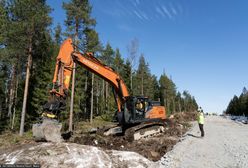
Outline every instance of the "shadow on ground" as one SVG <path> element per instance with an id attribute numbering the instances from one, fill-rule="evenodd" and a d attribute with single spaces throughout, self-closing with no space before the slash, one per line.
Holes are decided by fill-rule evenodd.
<path id="1" fill-rule="evenodd" d="M 201 136 L 197 136 L 193 134 L 188 133 L 187 136 L 189 136 L 197 138 L 203 138 Z"/>

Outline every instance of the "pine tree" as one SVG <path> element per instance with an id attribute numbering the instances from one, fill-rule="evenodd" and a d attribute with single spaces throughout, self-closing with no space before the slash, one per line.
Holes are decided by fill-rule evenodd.
<path id="1" fill-rule="evenodd" d="M 124 61 L 122 57 L 121 58 L 121 54 L 118 48 L 115 50 L 115 54 L 113 62 L 113 66 L 114 70 L 120 74 L 122 76 L 124 69 Z"/>
<path id="2" fill-rule="evenodd" d="M 60 24 L 58 24 L 55 29 L 54 40 L 55 40 L 55 44 L 60 45 L 62 41 L 62 37 L 61 36 L 62 32 L 62 28 L 61 28 Z"/>
<path id="3" fill-rule="evenodd" d="M 135 69 L 137 56 L 139 45 L 138 39 L 134 38 L 127 47 L 128 52 L 129 54 L 128 59 L 131 67 L 130 76 L 129 74 L 130 78 L 130 89 L 132 93 L 133 91 L 132 92 L 133 88 L 133 76 Z"/>
<path id="4" fill-rule="evenodd" d="M 109 42 L 106 44 L 106 46 L 104 50 L 103 50 L 100 58 L 103 63 L 110 67 L 113 67 L 114 63 L 114 61 L 115 53 Z"/>
<path id="5" fill-rule="evenodd" d="M 172 80 L 168 78 L 166 74 L 165 73 L 160 77 L 159 82 L 160 86 L 161 102 L 166 108 L 168 112 L 168 114 L 175 112 L 175 104 L 176 90 L 176 86 Z"/>
<path id="6" fill-rule="evenodd" d="M 6 125 L 8 125 L 6 117 L 8 116 L 6 116 L 7 106 L 6 101 L 5 101 L 7 96 L 6 89 L 6 84 L 5 80 L 6 82 L 8 77 L 8 71 L 7 73 L 8 69 L 6 65 L 4 65 L 1 61 L 0 63 L 0 80 L 1 78 L 0 83 L 0 134 L 6 127 Z"/>
<path id="7" fill-rule="evenodd" d="M 246 88 L 247 87 L 244 87 L 240 96 L 238 98 L 235 94 L 234 96 L 230 101 L 225 112 L 227 114 L 238 116 L 243 115 L 247 116 L 248 112 L 248 92 Z"/>
<path id="8" fill-rule="evenodd" d="M 8 16 L 7 18 L 8 13 L 6 9 L 6 2 L 4 1 L 0 1 L 0 43 L 0 77 L 1 81 L 0 82 L 0 133 L 4 128 L 5 130 L 5 125 L 7 125 L 6 120 L 6 116 L 7 110 L 6 105 L 7 107 L 7 101 L 6 101 L 8 97 L 7 92 L 7 88 L 6 88 L 8 77 L 9 75 L 8 71 L 9 69 L 7 64 L 6 63 L 5 51 L 6 49 L 6 36 L 7 30 L 6 30 L 8 22 Z"/>
<path id="9" fill-rule="evenodd" d="M 68 36 L 72 37 L 77 45 L 81 44 L 79 43 L 84 43 L 84 36 L 85 36 L 84 32 L 86 28 L 88 29 L 96 24 L 96 23 L 95 19 L 92 19 L 90 15 L 92 7 L 90 5 L 88 0 L 71 0 L 71 1 L 67 3 L 63 3 L 63 7 L 66 11 L 66 13 L 67 17 L 65 22 L 67 26 L 67 32 Z M 75 76 L 74 78 L 75 72 L 73 72 L 72 83 L 72 93 L 70 111 L 70 116 L 69 129 L 71 132 L 72 128 L 72 117 L 73 111 L 77 113 L 81 112 L 82 113 L 83 112 L 82 105 L 84 106 L 84 112 L 85 114 L 87 109 L 86 105 L 86 101 L 88 96 L 89 98 L 90 93 L 83 94 L 88 90 L 88 81 L 87 76 L 84 75 L 86 72 L 80 68 L 77 72 L 76 78 Z M 75 85 L 76 89 L 75 90 L 75 100 L 75 104 L 73 98 L 74 92 L 74 88 L 73 88 L 75 79 L 77 82 Z M 76 65 L 74 63 L 74 70 Z M 83 76 L 87 77 L 83 79 Z M 74 111 L 73 107 L 75 107 Z M 84 84 L 82 83 L 85 82 Z M 84 90 L 82 89 L 85 88 Z"/>
<path id="10" fill-rule="evenodd" d="M 132 69 L 130 61 L 127 59 L 124 65 L 124 69 L 122 75 L 121 75 L 128 89 L 130 95 L 133 95 L 133 93 L 131 89 L 131 73 Z"/>
<path id="11" fill-rule="evenodd" d="M 248 92 L 246 88 L 244 87 L 240 96 L 239 97 L 239 104 L 238 115 L 245 115 L 246 109 L 246 104 L 248 97 Z"/>
<path id="12" fill-rule="evenodd" d="M 104 110 L 106 113 L 111 115 L 111 114 L 114 110 L 113 111 L 114 102 L 113 95 L 111 98 L 110 94 L 112 90 L 112 88 L 109 84 L 108 82 L 103 80 L 103 93 L 102 97 L 104 104 Z M 111 43 L 107 43 L 106 46 L 102 52 L 101 56 L 100 57 L 101 61 L 105 64 L 110 67 L 113 67 L 114 65 L 114 58 L 115 54 L 113 49 L 110 44 Z"/>
<path id="13" fill-rule="evenodd" d="M 99 40 L 98 34 L 94 29 L 90 28 L 86 28 L 84 31 L 85 35 L 85 49 L 87 52 L 91 52 L 95 54 L 95 57 L 97 57 L 97 54 L 101 51 L 102 47 Z M 91 82 L 89 83 L 89 87 L 91 91 L 90 92 L 91 97 L 89 101 L 87 99 L 87 102 L 91 102 L 90 107 L 90 115 L 87 116 L 90 116 L 90 122 L 92 123 L 94 112 L 94 106 L 95 108 L 96 109 L 98 109 L 98 103 L 97 103 L 94 105 L 94 93 L 98 91 L 99 88 L 96 88 L 94 87 L 95 77 L 93 73 L 91 73 Z M 98 85 L 95 86 L 98 87 Z"/>
<path id="14" fill-rule="evenodd" d="M 133 91 L 135 95 L 141 95 L 153 98 L 154 96 L 153 84 L 152 77 L 150 73 L 149 65 L 148 64 L 145 60 L 145 58 L 143 54 L 142 54 L 139 60 L 138 68 L 134 76 L 134 84 Z"/>
<path id="15" fill-rule="evenodd" d="M 182 112 L 183 98 L 182 100 L 181 93 L 179 92 L 177 92 L 175 99 L 175 107 L 176 107 L 175 111 L 178 112 Z"/>
<path id="16" fill-rule="evenodd" d="M 18 74 L 23 74 L 23 63 L 25 63 L 26 69 L 24 71 L 26 75 L 25 80 L 25 87 L 23 99 L 22 115 L 21 122 L 20 131 L 20 135 L 22 135 L 24 130 L 24 124 L 26 112 L 27 99 L 28 99 L 29 80 L 31 73 L 31 69 L 36 58 L 34 54 L 35 50 L 34 51 L 35 46 L 38 46 L 40 42 L 38 33 L 39 34 L 45 31 L 51 20 L 48 14 L 50 12 L 50 8 L 46 5 L 44 0 L 12 0 L 5 4 L 7 9 L 8 23 L 4 24 L 5 30 L 2 37 L 4 37 L 4 43 L 7 45 L 4 49 L 8 52 L 5 52 L 8 57 L 10 61 L 10 70 L 11 74 L 9 80 L 10 80 L 9 87 L 9 115 L 12 116 L 12 108 L 14 103 L 15 95 L 14 91 L 16 91 L 15 87 L 18 87 Z"/>
<path id="17" fill-rule="evenodd" d="M 246 99 L 245 108 L 245 116 L 248 117 L 248 98 Z"/>
<path id="18" fill-rule="evenodd" d="M 4 0 L 0 1 L 0 26 L 1 24 L 0 29 L 0 46 L 3 46 L 5 44 L 6 38 L 5 34 L 7 33 L 7 29 L 5 29 L 9 26 L 7 26 L 8 22 L 8 12 L 6 8 L 6 2 L 7 1 Z M 2 54 L 1 52 L 1 54 L 0 57 Z M 2 50 L 2 47 L 1 48 Z"/>
<path id="19" fill-rule="evenodd" d="M 40 116 L 40 115 L 43 111 L 43 105 L 47 102 L 49 94 L 49 92 L 48 91 L 52 89 L 52 85 L 51 85 L 53 77 L 53 73 L 55 65 L 57 53 L 57 44 L 55 44 L 52 40 L 50 35 L 46 32 L 43 33 L 45 34 L 40 35 L 39 41 L 40 39 L 40 41 L 39 45 L 34 47 L 34 54 L 37 59 L 38 60 L 34 59 L 33 65 L 33 69 L 32 74 L 30 78 L 30 83 L 32 83 L 32 85 L 30 85 L 29 92 L 30 94 L 28 104 L 28 112 L 27 119 L 32 120 L 30 121 L 35 121 L 35 118 Z"/>
<path id="20" fill-rule="evenodd" d="M 237 113 L 238 111 L 238 97 L 235 95 L 231 101 L 230 104 L 229 110 L 230 114 L 235 115 L 239 114 Z"/>
<path id="21" fill-rule="evenodd" d="M 156 76 L 154 75 L 152 75 L 152 81 L 153 93 L 153 97 L 150 97 L 154 100 L 158 100 L 156 101 L 160 100 L 160 96 L 159 83 Z"/>

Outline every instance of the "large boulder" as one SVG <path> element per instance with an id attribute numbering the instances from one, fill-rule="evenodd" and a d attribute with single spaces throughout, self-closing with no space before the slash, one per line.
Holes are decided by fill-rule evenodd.
<path id="1" fill-rule="evenodd" d="M 40 164 L 42 168 L 69 168 L 85 168 L 83 167 L 92 168 L 97 168 L 127 167 L 140 167 L 138 168 L 147 167 L 158 167 L 157 163 L 152 162 L 140 155 L 134 152 L 121 151 L 109 150 L 102 150 L 101 148 L 90 146 L 71 143 L 37 143 L 26 145 L 16 147 L 18 148 L 9 149 L 5 151 L 0 151 L 0 164 Z"/>
<path id="2" fill-rule="evenodd" d="M 33 136 L 36 141 L 40 141 L 55 142 L 62 142 L 63 140 L 62 135 L 61 137 L 61 132 L 62 124 L 60 124 L 57 120 L 49 119 L 43 119 L 43 121 L 42 123 L 38 123 L 33 125 L 32 130 Z"/>

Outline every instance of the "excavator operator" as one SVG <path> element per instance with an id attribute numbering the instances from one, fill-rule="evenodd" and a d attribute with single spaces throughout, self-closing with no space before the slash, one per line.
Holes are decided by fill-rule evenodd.
<path id="1" fill-rule="evenodd" d="M 142 102 L 138 100 L 136 104 L 136 109 L 140 111 L 143 111 L 143 103 Z"/>

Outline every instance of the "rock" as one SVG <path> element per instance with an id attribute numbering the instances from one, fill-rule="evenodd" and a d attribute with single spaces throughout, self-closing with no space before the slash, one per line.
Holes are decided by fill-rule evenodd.
<path id="1" fill-rule="evenodd" d="M 56 168 L 58 167 L 63 168 L 71 167 L 70 168 L 78 167 L 82 168 L 86 167 L 89 168 L 93 168 L 128 167 L 157 167 L 159 163 L 155 163 L 134 152 L 121 151 L 109 150 L 104 150 L 100 148 L 91 146 L 83 145 L 72 143 L 38 143 L 31 146 L 20 146 L 15 150 L 14 148 L 10 151 L 0 154 L 0 164 L 39 164 L 43 167 Z"/>
<path id="2" fill-rule="evenodd" d="M 97 139 L 96 141 L 95 139 L 94 142 L 97 146 L 98 142 Z"/>
<path id="3" fill-rule="evenodd" d="M 160 156 L 160 154 L 159 153 L 154 151 L 150 151 L 151 155 L 156 158 Z"/>
<path id="4" fill-rule="evenodd" d="M 43 140 L 50 142 L 62 142 L 63 140 L 62 135 L 61 137 L 61 132 L 62 124 L 59 124 L 57 120 L 48 119 L 44 119 L 42 123 L 40 124 L 34 124 L 32 128 L 33 137 L 34 137 L 36 141 L 45 141 Z"/>

